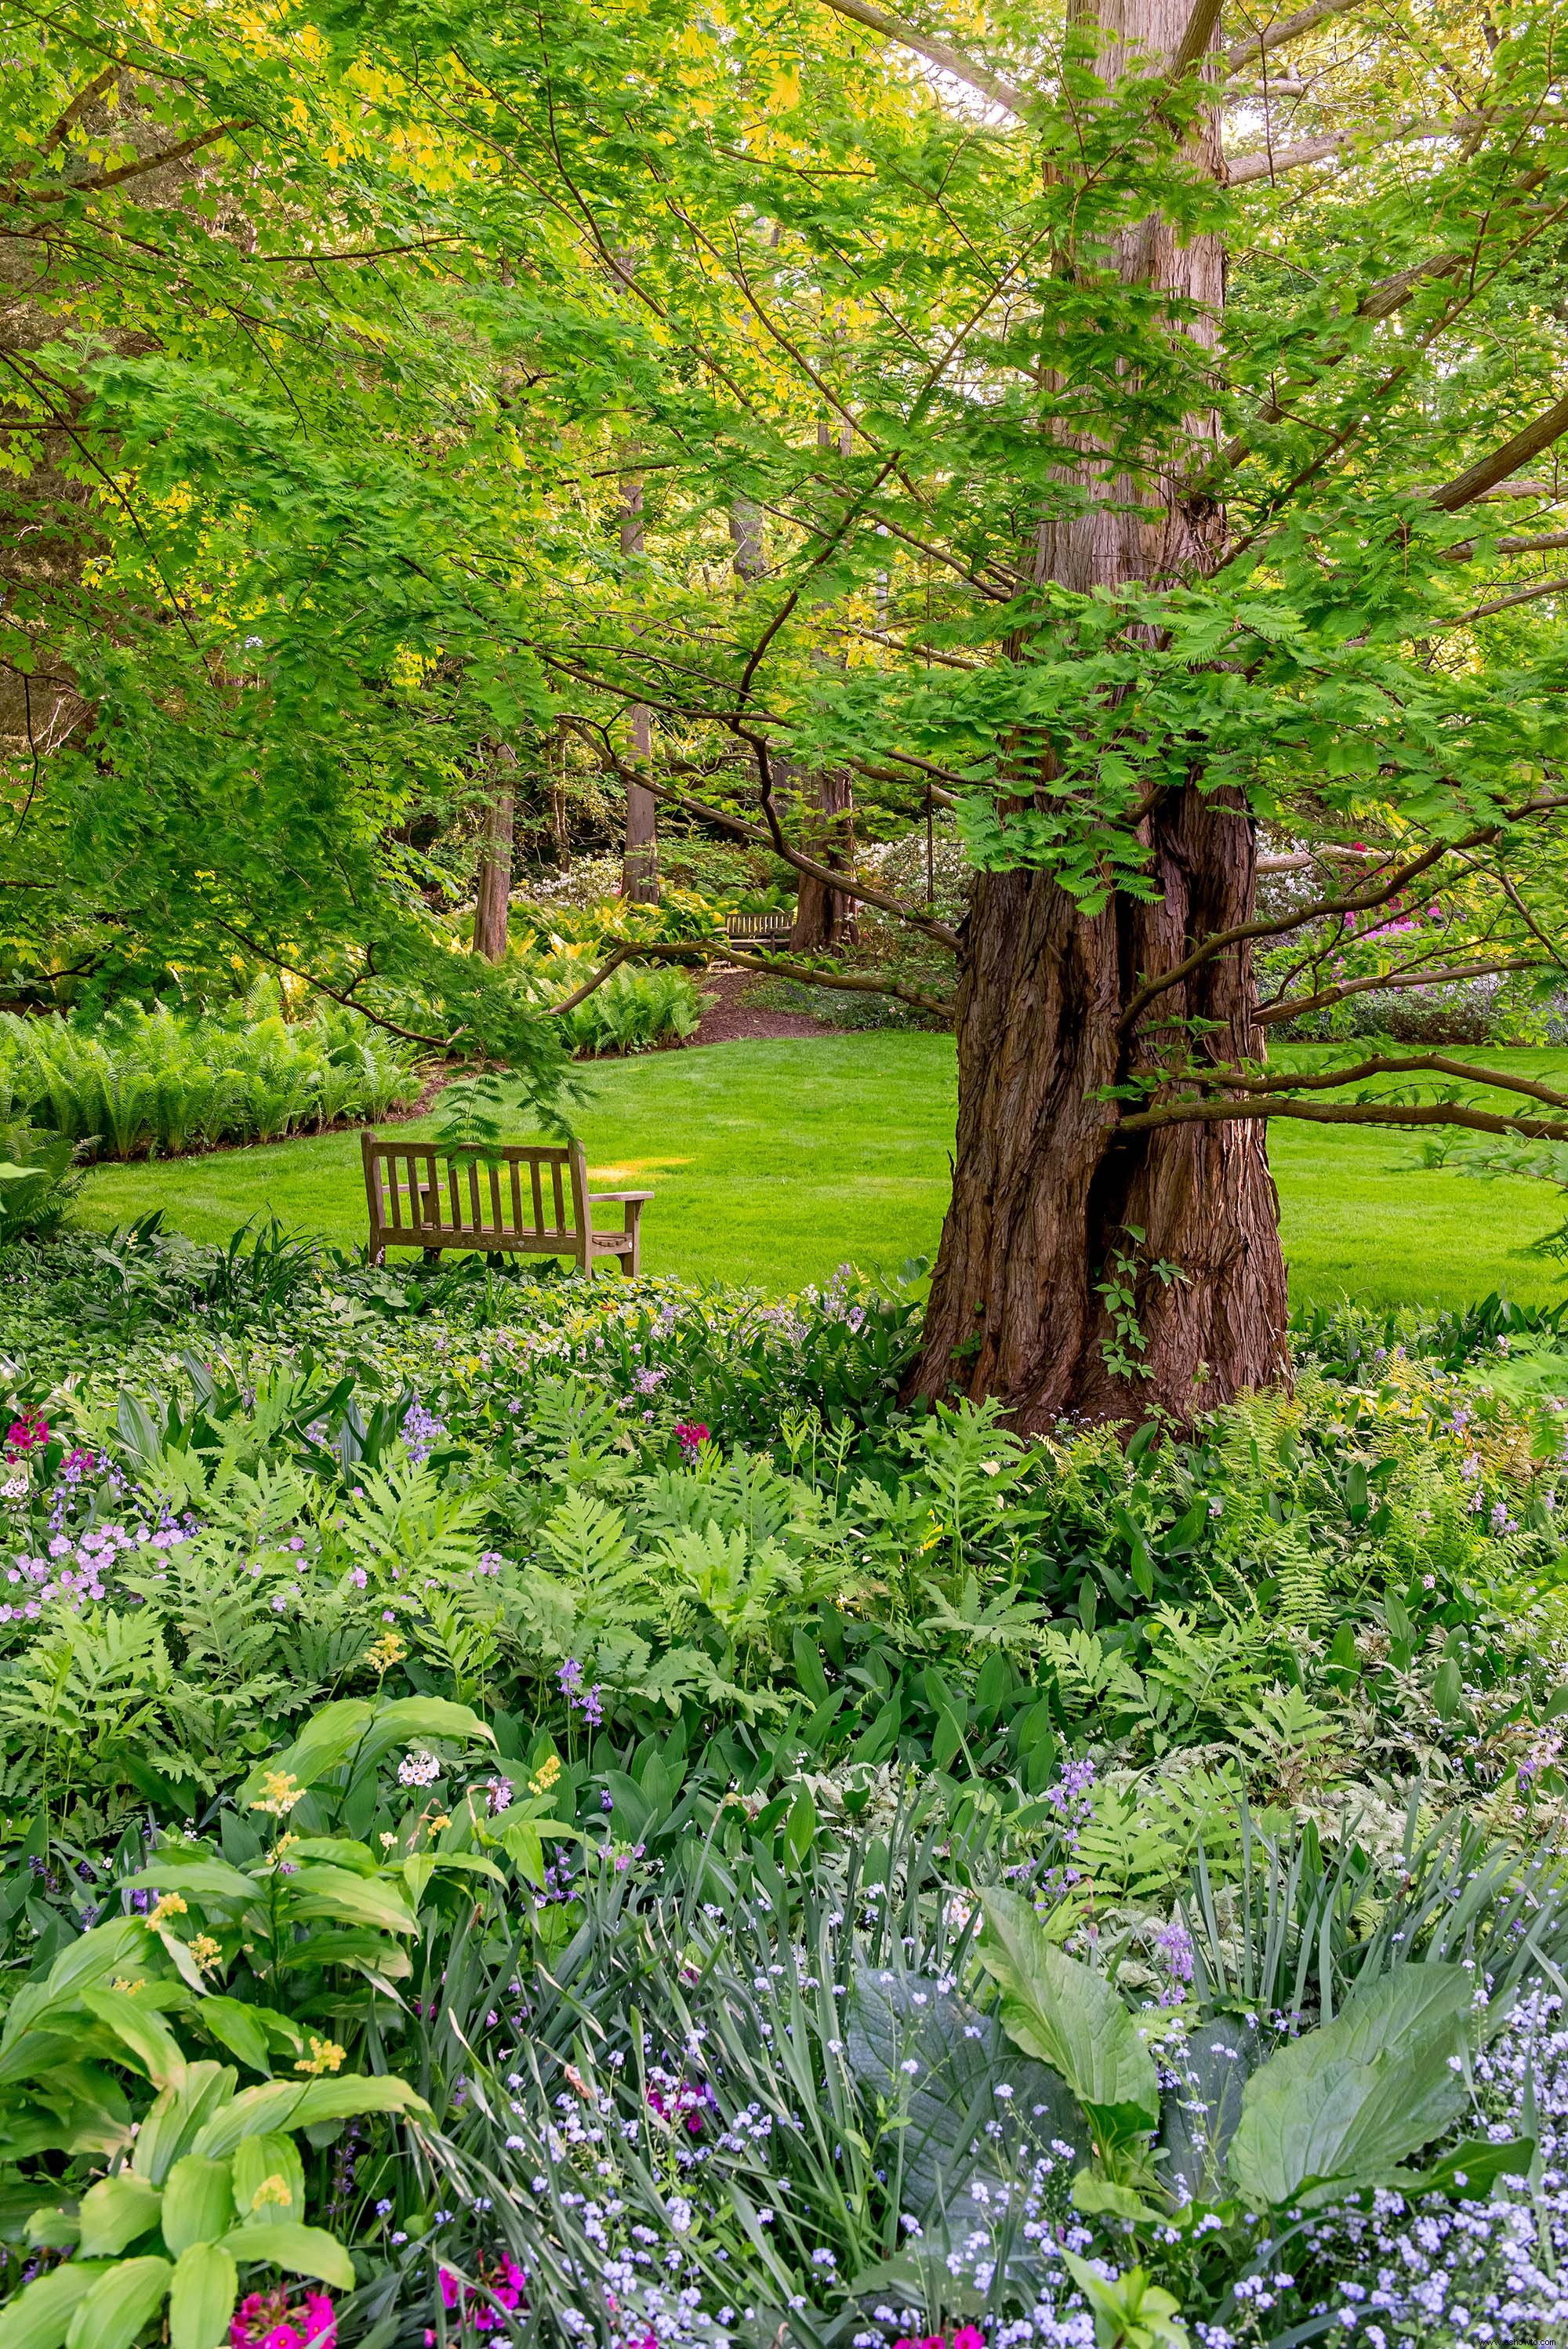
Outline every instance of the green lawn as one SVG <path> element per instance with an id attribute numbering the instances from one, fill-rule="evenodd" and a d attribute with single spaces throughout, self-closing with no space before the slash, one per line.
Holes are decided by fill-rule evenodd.
<path id="1" fill-rule="evenodd" d="M 934 1248 L 946 1196 L 954 1107 L 953 1047 L 946 1038 L 872 1034 L 734 1044 L 605 1064 L 593 1071 L 593 1102 L 580 1123 L 597 1185 L 656 1189 L 645 1220 L 645 1268 L 700 1279 L 738 1280 L 780 1290 L 825 1277 L 844 1259 L 886 1268 Z M 1461 1303 L 1499 1287 L 1523 1301 L 1547 1301 L 1559 1291 L 1553 1265 L 1523 1253 L 1526 1244 L 1562 1219 L 1554 1190 L 1523 1179 L 1484 1183 L 1455 1174 L 1411 1170 L 1417 1145 L 1396 1133 L 1322 1130 L 1281 1122 L 1270 1137 L 1295 1298 L 1326 1298 L 1346 1290 L 1376 1301 Z M 81 1201 L 80 1219 L 103 1227 L 161 1206 L 170 1224 L 199 1238 L 225 1237 L 240 1221 L 266 1215 L 346 1243 L 364 1238 L 365 1215 L 357 1135 L 346 1133 L 175 1162 L 97 1169 Z M 1475 1055 L 1563 1081 L 1568 1078 L 1568 1050 Z"/>

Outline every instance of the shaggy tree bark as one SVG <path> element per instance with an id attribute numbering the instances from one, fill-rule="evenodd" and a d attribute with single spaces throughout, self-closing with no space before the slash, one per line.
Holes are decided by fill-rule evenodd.
<path id="1" fill-rule="evenodd" d="M 1115 1103 L 1095 1096 L 1148 1065 L 1148 1048 L 1127 1009 L 1143 978 L 1171 968 L 1202 938 L 1251 917 L 1256 863 L 1253 823 L 1243 808 L 1202 793 L 1194 784 L 1166 794 L 1144 824 L 1162 902 L 1147 905 L 1121 896 L 1090 919 L 1044 874 L 981 874 L 964 930 L 956 1019 L 959 1101 L 954 1184 L 912 1395 L 1000 1396 L 1021 1429 L 1040 1429 L 1066 1412 L 1127 1419 L 1159 1404 L 1179 1415 L 1284 1372 L 1285 1278 L 1263 1123 L 1187 1124 L 1117 1138 Z M 1188 488 L 1216 443 L 1213 414 L 1190 418 L 1187 441 L 1156 474 L 1106 481 L 1084 467 L 1096 503 L 1081 517 L 1042 524 L 1034 551 L 1034 577 L 1078 591 L 1202 574 L 1223 550 L 1223 516 Z M 1212 235 L 1182 244 L 1154 217 L 1122 236 L 1118 263 L 1124 277 L 1202 304 L 1208 322 L 1183 328 L 1212 347 L 1223 292 L 1224 253 Z M 1156 1018 L 1213 1020 L 1212 1049 L 1228 1061 L 1261 1055 L 1249 950 L 1244 946 L 1207 963 L 1161 999 Z M 1189 30 L 1193 0 L 1097 0 L 1104 76 L 1114 80 L 1133 50 L 1174 60 Z M 1208 116 L 1196 137 L 1205 163 L 1220 168 L 1217 126 Z M 1107 1291 L 1130 1288 L 1131 1311 Z"/>

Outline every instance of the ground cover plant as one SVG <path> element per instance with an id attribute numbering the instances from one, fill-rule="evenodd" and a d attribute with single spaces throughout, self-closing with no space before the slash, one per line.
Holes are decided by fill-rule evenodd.
<path id="1" fill-rule="evenodd" d="M 1089 1424 L 1022 1440 L 988 1406 L 903 1410 L 919 1293 L 850 1275 L 787 1299 L 449 1264 L 378 1268 L 273 1230 L 204 1247 L 149 1230 L 13 1249 L 7 1259 L 0 2022 L 0 2341 L 131 2344 L 164 2323 L 173 2344 L 525 2339 L 763 2344 L 1284 2344 L 1380 2327 L 1387 2342 L 1553 2339 L 1568 2220 L 1557 2178 L 1568 1903 L 1562 1862 L 1568 1324 L 1501 1302 L 1447 1315 L 1321 1309 L 1296 1330 L 1296 1388 L 1222 1405 L 1188 1431 L 1151 1416 L 1126 1444 Z"/>

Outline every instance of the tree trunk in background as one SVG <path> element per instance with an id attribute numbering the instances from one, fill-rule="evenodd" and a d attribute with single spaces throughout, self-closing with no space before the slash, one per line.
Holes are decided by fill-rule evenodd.
<path id="1" fill-rule="evenodd" d="M 503 959 L 507 950 L 509 907 L 514 844 L 515 797 L 510 780 L 491 799 L 478 869 L 473 934 L 473 952 L 494 963 Z M 515 770 L 515 752 L 504 747 L 498 755 L 498 765 Z"/>
<path id="2" fill-rule="evenodd" d="M 660 901 L 657 860 L 657 802 L 653 793 L 638 783 L 628 783 L 621 896 L 631 902 L 656 906 Z M 627 556 L 642 554 L 644 547 L 644 494 L 642 481 L 629 475 L 624 481 L 620 533 L 621 553 Z M 644 766 L 651 761 L 653 713 L 646 706 L 636 702 L 630 710 L 633 759 Z"/>
<path id="3" fill-rule="evenodd" d="M 1144 824 L 1160 903 L 1119 899 L 1088 919 L 1047 875 L 1033 872 L 977 875 L 964 935 L 956 1009 L 959 1102 L 953 1190 L 910 1395 L 999 1395 L 1022 1430 L 1043 1429 L 1065 1413 L 1126 1421 L 1161 1406 L 1179 1416 L 1285 1372 L 1285 1277 L 1263 1123 L 1184 1124 L 1115 1140 L 1115 1106 L 1091 1096 L 1148 1063 L 1146 1048 L 1120 1022 L 1141 979 L 1170 968 L 1208 933 L 1250 919 L 1254 894 L 1255 829 L 1244 808 L 1191 787 L 1170 791 Z M 1202 574 L 1224 548 L 1224 520 L 1207 501 L 1184 496 L 1184 481 L 1218 431 L 1214 415 L 1189 419 L 1190 440 L 1157 475 L 1109 485 L 1083 468 L 1101 503 L 1081 518 L 1042 523 L 1034 551 L 1034 576 L 1078 591 Z M 1150 219 L 1122 235 L 1120 274 L 1202 303 L 1210 317 L 1185 329 L 1212 347 L 1223 293 L 1224 252 L 1212 235 L 1180 244 L 1163 221 Z M 1250 947 L 1213 959 L 1162 999 L 1158 1018 L 1212 1020 L 1212 1050 L 1229 1059 L 1260 1056 Z M 1171 57 L 1184 32 L 1192 0 L 1096 0 L 1095 16 L 1112 41 Z M 1100 1291 L 1120 1271 L 1133 1282 L 1136 1319 L 1118 1321 Z M 1211 116 L 1197 136 L 1204 161 L 1218 166 L 1218 137 Z M 1107 79 L 1124 67 L 1114 45 L 1100 58 Z"/>
<path id="4" fill-rule="evenodd" d="M 831 773 L 799 779 L 803 814 L 808 812 L 806 847 L 815 859 L 836 870 L 848 870 L 852 856 L 853 796 L 851 781 L 847 774 Z M 792 951 L 821 952 L 853 944 L 856 933 L 856 899 L 810 875 L 799 875 L 796 914 L 790 940 Z"/>
<path id="5" fill-rule="evenodd" d="M 639 784 L 628 784 L 622 895 L 631 902 L 655 905 L 661 902 L 657 866 L 657 802 L 653 793 Z M 634 758 L 641 765 L 650 763 L 652 750 L 652 713 L 645 705 L 635 704 L 631 710 L 632 750 Z"/>

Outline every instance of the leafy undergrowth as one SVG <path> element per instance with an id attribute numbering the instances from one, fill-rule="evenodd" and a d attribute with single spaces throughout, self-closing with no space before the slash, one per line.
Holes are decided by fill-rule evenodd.
<path id="1" fill-rule="evenodd" d="M 173 2349 L 442 2342 L 484 2332 L 614 2344 L 1131 2344 L 1560 2339 L 1568 1899 L 1560 1865 L 1568 1625 L 1559 1499 L 1568 1361 L 1550 1316 L 1320 1317 L 1298 1333 L 1295 1392 L 1244 1399 L 1184 1435 L 1150 1423 L 1128 1444 L 1080 1428 L 1025 1446 L 987 1411 L 900 1411 L 916 1302 L 848 1275 L 780 1305 L 660 1281 L 598 1286 L 455 1266 L 378 1271 L 271 1231 L 199 1249 L 150 1228 L 7 1257 L 6 1584 L 0 1612 L 6 2019 L 0 2044 L 2 2349 L 126 2349 L 166 2325 Z"/>

